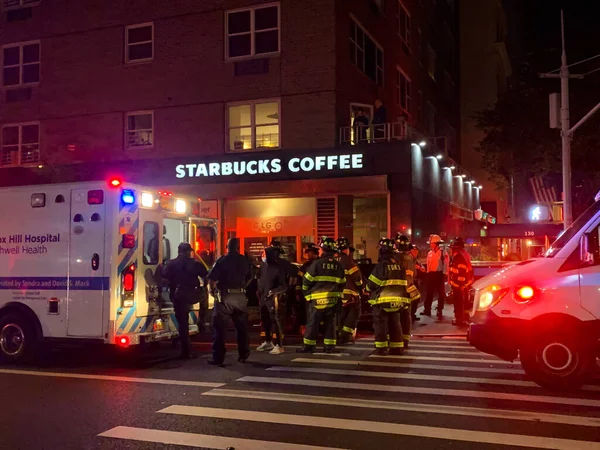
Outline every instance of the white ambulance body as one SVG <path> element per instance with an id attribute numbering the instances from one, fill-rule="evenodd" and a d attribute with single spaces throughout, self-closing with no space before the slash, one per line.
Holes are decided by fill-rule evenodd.
<path id="1" fill-rule="evenodd" d="M 213 260 L 217 237 L 216 221 L 197 218 L 199 201 L 113 180 L 109 182 L 95 182 L 0 188 L 0 206 L 4 212 L 0 222 L 0 359 L 16 361 L 34 355 L 43 340 L 90 342 L 128 346 L 177 337 L 177 324 L 172 304 L 159 302 L 159 296 L 164 295 L 157 287 L 157 269 L 162 262 L 175 257 L 179 242 L 189 242 L 198 250 L 205 250 Z M 190 334 L 197 332 L 198 304 L 189 314 Z"/>

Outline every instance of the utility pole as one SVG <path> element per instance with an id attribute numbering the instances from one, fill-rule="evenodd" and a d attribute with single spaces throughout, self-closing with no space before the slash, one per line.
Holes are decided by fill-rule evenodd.
<path id="1" fill-rule="evenodd" d="M 562 153 L 563 206 L 564 226 L 565 231 L 570 226 L 573 220 L 572 213 L 571 153 L 571 141 L 574 131 L 578 128 L 593 114 L 600 108 L 600 103 L 598 104 L 575 125 L 570 129 L 569 85 L 569 79 L 573 78 L 580 79 L 585 77 L 582 75 L 570 75 L 567 63 L 564 24 L 564 15 L 561 9 L 561 37 L 562 45 L 561 66 L 559 74 L 540 74 L 540 78 L 560 78 L 561 84 L 561 103 L 560 107 L 561 129 Z"/>

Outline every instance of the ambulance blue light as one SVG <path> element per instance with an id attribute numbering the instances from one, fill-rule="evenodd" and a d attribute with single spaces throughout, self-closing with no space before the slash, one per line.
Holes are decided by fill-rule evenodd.
<path id="1" fill-rule="evenodd" d="M 121 199 L 124 205 L 125 204 L 130 205 L 135 203 L 135 196 L 133 191 L 131 190 L 123 190 L 122 194 Z"/>

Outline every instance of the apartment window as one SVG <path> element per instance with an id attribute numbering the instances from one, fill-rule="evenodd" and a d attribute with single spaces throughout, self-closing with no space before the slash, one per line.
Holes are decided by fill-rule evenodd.
<path id="1" fill-rule="evenodd" d="M 362 72 L 366 75 L 378 85 L 383 87 L 384 65 L 384 57 L 383 50 L 367 33 L 355 20 L 351 19 L 350 24 L 350 57 L 353 64 Z"/>
<path id="2" fill-rule="evenodd" d="M 40 41 L 33 42 L 27 42 L 8 45 L 3 47 L 3 58 L 2 62 L 3 68 L 3 86 L 17 86 L 36 83 L 40 82 Z"/>
<path id="3" fill-rule="evenodd" d="M 430 44 L 428 47 L 428 52 L 427 65 L 428 73 L 432 80 L 435 80 L 436 65 L 436 61 L 437 57 L 435 52 L 431 46 Z"/>
<path id="4" fill-rule="evenodd" d="M 127 126 L 126 145 L 127 149 L 150 147 L 154 146 L 153 127 L 154 123 L 153 118 L 153 111 L 139 111 L 135 112 L 131 112 L 127 114 Z"/>
<path id="5" fill-rule="evenodd" d="M 409 78 L 399 69 L 397 69 L 397 82 L 398 102 L 402 109 L 410 115 L 411 113 L 411 82 Z"/>
<path id="6" fill-rule="evenodd" d="M 428 118 L 429 134 L 432 138 L 436 136 L 436 109 L 432 103 L 427 101 L 427 105 L 428 111 L 427 110 Z"/>
<path id="7" fill-rule="evenodd" d="M 40 142 L 39 123 L 24 123 L 22 124 L 16 124 L 6 125 L 2 127 L 1 140 L 1 148 L 0 167 L 35 164 L 40 161 Z"/>
<path id="8" fill-rule="evenodd" d="M 126 62 L 141 62 L 153 60 L 153 54 L 154 46 L 153 41 L 154 35 L 152 23 L 145 23 L 126 27 L 126 53 L 125 58 Z"/>
<path id="9" fill-rule="evenodd" d="M 253 102 L 246 102 L 242 104 L 233 104 L 228 106 L 228 129 L 229 151 L 240 151 L 258 149 L 266 149 L 279 148 L 280 144 L 280 104 L 279 100 L 261 100 Z"/>
<path id="10" fill-rule="evenodd" d="M 402 43 L 402 47 L 405 53 L 409 53 L 411 48 L 411 17 L 407 10 L 401 1 L 399 1 L 398 6 L 398 32 Z"/>
<path id="11" fill-rule="evenodd" d="M 280 47 L 280 15 L 279 4 L 271 5 L 231 11 L 227 11 L 226 16 L 226 59 L 250 57 L 279 53 Z"/>
<path id="12" fill-rule="evenodd" d="M 40 0 L 3 0 L 2 3 L 2 8 L 5 10 L 24 8 L 26 7 L 38 5 L 40 2 Z"/>

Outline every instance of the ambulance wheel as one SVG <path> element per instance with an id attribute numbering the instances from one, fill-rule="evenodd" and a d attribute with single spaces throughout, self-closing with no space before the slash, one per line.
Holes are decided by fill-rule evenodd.
<path id="1" fill-rule="evenodd" d="M 594 365 L 594 355 L 592 349 L 584 345 L 585 340 L 579 336 L 560 336 L 557 329 L 556 332 L 546 333 L 534 338 L 522 348 L 520 352 L 521 364 L 526 373 L 540 386 L 554 390 L 576 390 L 588 381 Z"/>
<path id="2" fill-rule="evenodd" d="M 27 361 L 33 359 L 39 346 L 39 336 L 34 326 L 27 318 L 20 314 L 16 313 L 11 313 L 0 318 L 0 360 L 7 362 L 14 363 Z"/>

